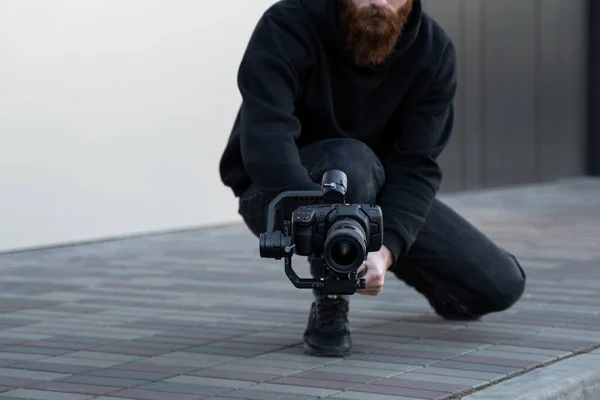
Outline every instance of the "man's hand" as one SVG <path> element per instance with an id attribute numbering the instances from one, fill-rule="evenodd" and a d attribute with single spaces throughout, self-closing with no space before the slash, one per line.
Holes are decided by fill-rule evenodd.
<path id="1" fill-rule="evenodd" d="M 389 249 L 383 244 L 379 251 L 367 254 L 367 260 L 358 270 L 359 274 L 366 266 L 367 270 L 366 276 L 362 277 L 366 280 L 366 289 L 357 289 L 357 293 L 359 294 L 375 296 L 379 294 L 383 288 L 386 273 L 392 265 L 392 255 Z"/>

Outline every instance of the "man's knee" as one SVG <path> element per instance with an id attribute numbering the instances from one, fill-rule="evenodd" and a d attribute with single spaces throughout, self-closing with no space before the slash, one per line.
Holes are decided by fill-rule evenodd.
<path id="1" fill-rule="evenodd" d="M 310 174 L 315 180 L 319 180 L 325 172 L 334 168 L 342 171 L 346 174 L 348 183 L 346 198 L 347 202 L 362 203 L 374 203 L 385 181 L 385 174 L 384 169 L 379 159 L 367 145 L 357 140 L 351 139 L 330 139 L 319 143 L 319 151 L 310 155 L 317 158 L 310 168 Z"/>
<path id="2" fill-rule="evenodd" d="M 507 253 L 495 261 L 493 267 L 494 273 L 489 275 L 487 280 L 477 282 L 476 286 L 469 290 L 461 289 L 449 291 L 448 296 L 444 301 L 444 296 L 429 296 L 429 301 L 439 316 L 449 320 L 476 320 L 488 314 L 507 310 L 516 304 L 525 292 L 526 276 L 518 261 L 513 255 Z"/>
<path id="3" fill-rule="evenodd" d="M 487 284 L 486 293 L 482 293 L 482 297 L 477 312 L 482 315 L 495 312 L 501 312 L 507 310 L 516 304 L 521 298 L 524 292 L 526 283 L 526 275 L 519 262 L 512 254 L 506 252 L 506 256 L 497 262 L 503 264 L 497 268 L 498 272 L 492 276 Z"/>

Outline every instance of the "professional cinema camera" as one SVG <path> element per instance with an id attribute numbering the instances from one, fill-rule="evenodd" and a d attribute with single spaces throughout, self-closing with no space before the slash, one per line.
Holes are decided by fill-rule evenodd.
<path id="1" fill-rule="evenodd" d="M 285 273 L 295 287 L 321 290 L 327 294 L 354 294 L 356 289 L 365 288 L 365 280 L 360 277 L 357 271 L 366 259 L 368 252 L 374 252 L 380 249 L 383 239 L 383 218 L 380 206 L 367 204 L 346 204 L 345 199 L 347 187 L 347 178 L 344 172 L 337 170 L 330 170 L 323 175 L 320 191 L 289 191 L 281 193 L 270 202 L 268 210 L 267 233 L 260 233 L 259 244 L 261 258 L 284 259 Z M 312 278 L 300 278 L 293 269 L 291 260 L 294 253 L 301 256 L 308 256 L 313 267 L 320 271 L 321 276 Z"/>

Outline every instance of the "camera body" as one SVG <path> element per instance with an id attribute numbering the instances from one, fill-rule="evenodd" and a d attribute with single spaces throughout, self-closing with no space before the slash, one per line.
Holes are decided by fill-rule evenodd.
<path id="1" fill-rule="evenodd" d="M 292 213 L 292 240 L 295 245 L 295 254 L 303 256 L 322 255 L 330 268 L 339 273 L 348 273 L 360 267 L 366 259 L 367 253 L 376 251 L 382 246 L 382 233 L 380 229 L 383 225 L 381 210 L 378 206 L 358 204 L 347 204 L 341 203 L 299 207 Z"/>
<path id="2" fill-rule="evenodd" d="M 282 193 L 270 202 L 267 218 L 267 232 L 260 234 L 259 243 L 261 257 L 279 259 L 284 258 L 285 270 L 288 277 L 297 288 L 306 288 L 319 289 L 328 294 L 354 294 L 357 288 L 364 288 L 366 282 L 358 276 L 358 270 L 366 259 L 368 253 L 379 250 L 383 242 L 383 218 L 381 209 L 378 205 L 364 204 L 346 204 L 345 199 L 347 184 L 346 174 L 338 170 L 330 170 L 323 175 L 321 191 L 294 191 Z M 293 271 L 291 259 L 294 254 L 309 257 L 313 266 L 318 266 L 322 276 L 311 279 L 301 278 Z"/>

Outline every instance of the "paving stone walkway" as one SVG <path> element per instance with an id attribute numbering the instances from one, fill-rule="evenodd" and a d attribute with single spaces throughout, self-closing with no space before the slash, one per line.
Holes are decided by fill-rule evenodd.
<path id="1" fill-rule="evenodd" d="M 379 297 L 353 296 L 350 315 L 355 346 L 353 354 L 343 359 L 312 358 L 302 354 L 301 339 L 311 298 L 310 291 L 295 289 L 284 274 L 281 261 L 259 259 L 257 240 L 240 225 L 40 251 L 0 255 L 0 400 L 16 399 L 105 400 L 129 399 L 150 400 L 234 399 L 293 400 L 321 398 L 367 400 L 458 399 L 465 393 L 541 365 L 600 346 L 600 181 L 584 179 L 548 185 L 442 197 L 445 201 L 519 257 L 530 278 L 525 296 L 512 310 L 471 323 L 444 322 L 434 315 L 423 298 L 390 275 Z M 297 271 L 308 276 L 305 260 L 295 257 Z"/>

